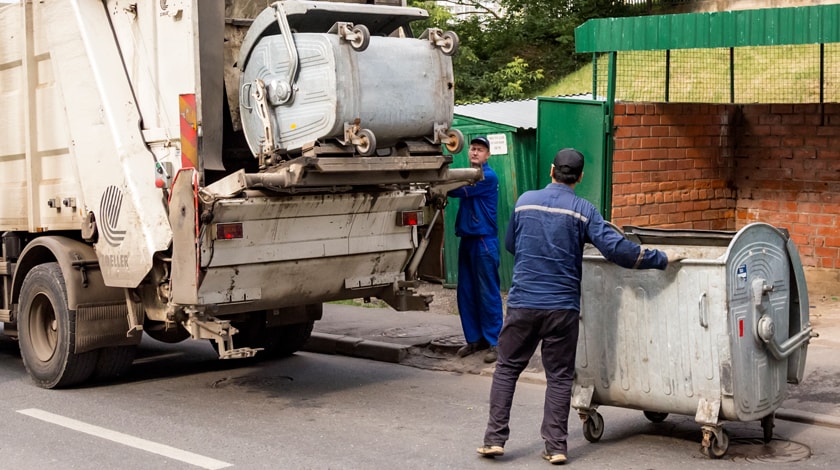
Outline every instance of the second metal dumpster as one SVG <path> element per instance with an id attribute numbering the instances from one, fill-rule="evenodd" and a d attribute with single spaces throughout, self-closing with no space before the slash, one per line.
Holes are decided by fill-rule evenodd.
<path id="1" fill-rule="evenodd" d="M 798 252 L 787 233 L 767 224 L 754 223 L 736 232 L 727 232 L 625 228 L 625 236 L 647 247 L 668 249 L 686 256 L 680 263 L 673 263 L 664 271 L 626 270 L 605 260 L 593 247 L 584 254 L 580 331 L 572 405 L 581 416 L 585 438 L 594 443 L 603 435 L 604 421 L 596 409 L 600 404 L 643 410 L 650 421 L 659 422 L 670 413 L 693 415 L 703 430 L 702 451 L 711 457 L 720 459 L 727 451 L 729 439 L 720 422 L 761 420 L 765 442 L 772 438 L 773 414 L 785 398 L 787 384 L 802 381 L 808 342 L 812 335 L 805 278 Z"/>

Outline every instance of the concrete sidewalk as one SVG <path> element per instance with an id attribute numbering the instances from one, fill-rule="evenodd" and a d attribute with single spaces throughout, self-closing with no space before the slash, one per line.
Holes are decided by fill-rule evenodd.
<path id="1" fill-rule="evenodd" d="M 325 304 L 323 320 L 316 322 L 312 337 L 304 349 L 313 352 L 345 355 L 402 364 L 420 368 L 492 376 L 494 364 L 485 364 L 481 353 L 463 358 L 456 357 L 455 352 L 464 342 L 460 320 L 453 305 L 454 291 L 445 291 L 438 287 L 435 293 L 437 306 L 434 301 L 429 312 L 418 311 L 398 312 L 388 307 L 370 307 L 357 305 Z M 840 301 L 836 298 L 811 299 L 811 323 L 820 336 L 812 340 L 809 347 L 804 381 L 801 385 L 788 387 L 788 398 L 776 412 L 777 419 L 836 427 L 840 428 L 840 361 L 836 360 L 840 352 Z M 538 349 L 534 357 L 520 380 L 535 383 L 546 383 Z"/>

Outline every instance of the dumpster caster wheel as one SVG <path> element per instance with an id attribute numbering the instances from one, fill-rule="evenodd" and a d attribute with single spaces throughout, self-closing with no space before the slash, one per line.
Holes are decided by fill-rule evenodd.
<path id="1" fill-rule="evenodd" d="M 456 129 L 451 129 L 447 131 L 447 140 L 445 143 L 445 147 L 447 151 L 454 155 L 462 151 L 464 147 L 464 138 L 463 134 L 460 130 Z"/>
<path id="2" fill-rule="evenodd" d="M 644 416 L 650 421 L 654 423 L 661 423 L 667 418 L 668 414 L 663 412 L 644 411 Z"/>
<path id="3" fill-rule="evenodd" d="M 604 423 L 603 416 L 596 412 L 587 416 L 583 423 L 583 434 L 587 441 L 594 443 L 599 441 L 603 435 L 604 429 Z"/>
<path id="4" fill-rule="evenodd" d="M 376 140 L 373 132 L 367 129 L 360 129 L 357 134 L 360 142 L 355 147 L 356 151 L 362 156 L 373 156 L 376 152 Z"/>
<path id="5" fill-rule="evenodd" d="M 370 40 L 370 34 L 368 28 L 364 25 L 360 24 L 355 26 L 352 30 L 353 38 L 350 42 L 351 48 L 359 52 L 364 51 L 369 46 Z"/>
<path id="6" fill-rule="evenodd" d="M 704 454 L 713 459 L 719 459 L 723 457 L 727 451 L 729 446 L 729 437 L 727 432 L 722 427 L 714 431 L 708 431 L 704 430 L 704 445 L 701 450 Z M 708 441 L 708 447 L 704 446 Z"/>
<path id="7" fill-rule="evenodd" d="M 457 52 L 459 45 L 459 39 L 456 33 L 452 31 L 447 31 L 442 34 L 443 44 L 441 47 L 441 52 L 445 55 L 449 56 L 453 56 Z"/>
<path id="8" fill-rule="evenodd" d="M 763 431 L 763 440 L 765 444 L 771 442 L 773 436 L 774 422 L 774 414 L 772 413 L 761 419 L 761 424 Z"/>

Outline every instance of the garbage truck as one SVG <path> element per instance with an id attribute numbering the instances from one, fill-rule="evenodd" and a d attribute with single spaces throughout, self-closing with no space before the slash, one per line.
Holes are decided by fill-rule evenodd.
<path id="1" fill-rule="evenodd" d="M 26 371 L 38 387 L 57 388 L 117 377 L 128 372 L 144 332 L 157 341 L 209 340 L 222 359 L 289 356 L 305 344 L 327 301 L 380 298 L 398 310 L 426 309 L 432 298 L 417 291 L 416 269 L 425 244 L 421 229 L 435 222 L 448 191 L 481 179 L 480 168 L 450 168 L 453 154 L 463 148 L 463 136 L 451 127 L 455 90 L 451 57 L 458 48 L 457 34 L 435 28 L 412 32 L 411 23 L 429 15 L 400 1 L 337 2 L 284 0 L 273 3 L 251 0 L 202 1 L 196 0 L 26 0 L 0 7 L 0 316 L 5 336 L 17 339 Z"/>

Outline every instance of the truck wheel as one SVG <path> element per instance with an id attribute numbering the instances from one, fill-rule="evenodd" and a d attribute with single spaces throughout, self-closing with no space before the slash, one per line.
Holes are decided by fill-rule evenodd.
<path id="1" fill-rule="evenodd" d="M 300 350 L 310 338 L 314 325 L 314 321 L 311 321 L 303 323 L 283 326 L 269 329 L 271 335 L 276 335 L 272 339 L 272 346 L 269 355 L 275 358 L 288 356 Z"/>
<path id="2" fill-rule="evenodd" d="M 130 368 L 136 356 L 137 346 L 133 345 L 125 346 L 111 347 L 100 349 L 98 359 L 93 376 L 93 380 L 108 380 L 117 378 L 125 375 Z"/>
<path id="3" fill-rule="evenodd" d="M 66 387 L 80 383 L 90 378 L 96 367 L 99 351 L 95 350 L 79 354 L 74 353 L 76 340 L 75 321 L 75 312 L 68 309 L 65 281 L 58 263 L 46 263 L 35 267 L 26 276 L 21 287 L 19 319 L 18 321 L 20 349 L 24 364 L 30 376 L 38 386 L 48 389 Z"/>
<path id="4" fill-rule="evenodd" d="M 158 341 L 170 344 L 178 343 L 185 340 L 190 337 L 190 333 L 180 324 L 171 324 L 167 325 L 165 322 L 145 319 L 143 331 L 152 338 Z"/>
<path id="5" fill-rule="evenodd" d="M 660 423 L 664 421 L 667 417 L 668 413 L 661 412 L 647 411 L 643 411 L 644 416 L 653 423 Z"/>
<path id="6" fill-rule="evenodd" d="M 247 321 L 231 323 L 239 331 L 233 338 L 235 348 L 263 348 L 254 358 L 258 359 L 271 359 L 289 356 L 302 348 L 310 336 L 314 325 L 314 321 L 295 324 L 271 327 L 264 327 L 264 315 L 255 315 Z M 209 342 L 218 353 L 218 345 L 212 338 Z"/>

